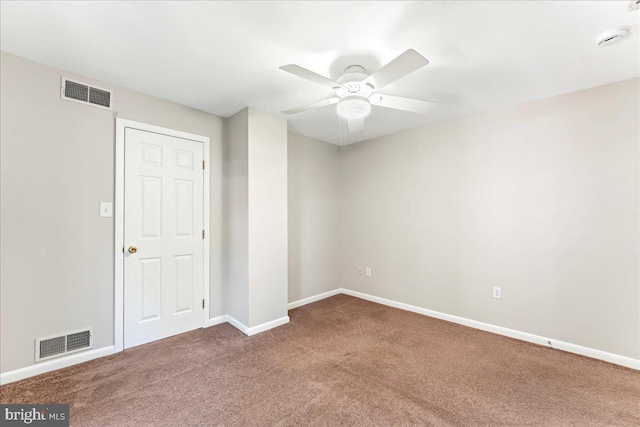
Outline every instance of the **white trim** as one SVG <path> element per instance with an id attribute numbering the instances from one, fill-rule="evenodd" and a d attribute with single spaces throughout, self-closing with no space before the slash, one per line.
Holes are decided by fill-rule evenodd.
<path id="1" fill-rule="evenodd" d="M 284 324 L 289 323 L 290 319 L 289 316 L 287 316 L 252 327 L 248 327 L 230 315 L 226 315 L 226 322 L 230 324 L 239 330 L 244 334 L 248 336 L 252 336 L 271 329 Z"/>
<path id="2" fill-rule="evenodd" d="M 288 308 L 294 308 L 332 296 L 340 293 L 392 307 L 412 312 L 513 338 L 545 346 L 549 345 L 553 348 L 605 361 L 633 369 L 640 370 L 640 360 L 607 352 L 536 335 L 443 313 L 342 288 L 331 291 L 290 303 Z M 102 357 L 110 355 L 117 351 L 114 346 L 102 348 L 66 356 L 36 364 L 16 370 L 0 374 L 0 386 L 5 384 Z M 244 334 L 248 336 L 254 335 L 289 322 L 288 316 L 250 328 L 246 326 L 230 315 L 222 315 L 208 320 L 205 327 L 213 326 L 226 322 L 237 328 Z"/>
<path id="3" fill-rule="evenodd" d="M 124 224 L 124 180 L 125 130 L 129 128 L 181 138 L 203 143 L 203 155 L 205 162 L 203 181 L 204 202 L 203 209 L 203 224 L 205 231 L 205 239 L 203 239 L 203 297 L 205 301 L 205 306 L 203 310 L 202 327 L 209 326 L 209 320 L 210 295 L 209 291 L 210 263 L 209 257 L 210 251 L 210 213 L 209 209 L 210 181 L 210 137 L 203 136 L 124 119 L 116 118 L 115 183 L 114 232 L 114 352 L 121 352 L 124 348 L 124 265 L 123 252 L 124 244 L 123 240 Z"/>
<path id="4" fill-rule="evenodd" d="M 126 124 L 125 120 L 116 118 L 116 123 L 115 172 L 115 193 L 113 213 L 114 215 L 114 352 L 121 352 L 124 348 L 124 261 L 123 257 L 124 237 L 124 143 Z"/>
<path id="5" fill-rule="evenodd" d="M 203 327 L 207 327 L 209 323 L 210 313 L 210 265 L 211 261 L 210 256 L 210 220 L 210 169 L 211 165 L 210 154 L 210 139 L 207 137 L 201 137 L 206 138 L 203 142 L 203 158 L 205 165 L 203 172 L 203 225 L 205 232 L 205 237 L 203 240 L 203 280 L 204 284 L 203 297 L 205 301 L 203 312 Z"/>
<path id="6" fill-rule="evenodd" d="M 98 349 L 82 352 L 60 357 L 15 370 L 0 374 L 0 385 L 6 384 L 52 371 L 64 368 L 98 358 L 111 355 L 117 352 L 115 345 Z M 287 323 L 291 320 L 287 316 L 253 327 L 248 327 L 229 315 L 223 315 L 208 319 L 204 327 L 208 327 L 218 325 L 226 322 L 237 328 L 244 334 L 248 336 L 254 335 Z"/>
<path id="7" fill-rule="evenodd" d="M 223 315 L 219 316 L 216 316 L 218 317 L 208 319 L 207 324 L 206 322 L 205 328 L 221 324 L 227 322 L 227 315 Z"/>
<path id="8" fill-rule="evenodd" d="M 19 369 L 0 374 L 0 385 L 6 384 L 45 373 L 74 365 L 98 358 L 110 355 L 114 353 L 114 346 L 110 346 L 74 354 L 46 361 Z"/>
<path id="9" fill-rule="evenodd" d="M 249 328 L 239 321 L 233 317 L 229 315 L 226 315 L 226 322 L 230 324 L 240 331 L 247 336 L 247 332 Z"/>
<path id="10" fill-rule="evenodd" d="M 289 323 L 290 319 L 289 316 L 284 316 L 284 317 L 268 322 L 252 327 L 248 328 L 245 334 L 249 336 L 255 335 L 265 331 L 269 330 L 287 323 Z"/>
<path id="11" fill-rule="evenodd" d="M 612 363 L 634 369 L 640 370 L 640 360 L 595 349 L 540 336 L 503 327 L 431 310 L 399 302 L 346 289 L 341 289 L 341 293 L 392 307 L 412 312 L 478 329 L 536 344 L 561 350 Z"/>
<path id="12" fill-rule="evenodd" d="M 342 293 L 342 289 L 334 289 L 334 290 L 326 292 L 313 296 L 305 298 L 292 302 L 288 303 L 288 309 L 290 310 L 304 305 L 324 299 Z"/>
<path id="13" fill-rule="evenodd" d="M 459 324 L 473 328 L 497 334 L 544 346 L 549 347 L 584 356 L 605 361 L 630 368 L 640 370 L 640 360 L 566 342 L 537 335 L 469 319 L 395 301 L 343 288 L 333 290 L 289 303 L 287 308 L 292 309 L 330 297 L 341 293 L 388 306 Z"/>

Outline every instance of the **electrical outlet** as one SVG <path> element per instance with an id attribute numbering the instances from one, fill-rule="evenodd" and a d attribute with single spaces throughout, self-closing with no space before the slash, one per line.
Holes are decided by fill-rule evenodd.
<path id="1" fill-rule="evenodd" d="M 501 299 L 501 288 L 499 287 L 493 287 L 493 297 L 497 299 Z"/>
<path id="2" fill-rule="evenodd" d="M 371 268 L 368 268 L 367 266 L 366 271 L 366 276 L 371 277 L 372 273 Z"/>
<path id="3" fill-rule="evenodd" d="M 363 275 L 363 269 L 362 267 L 358 267 L 358 275 Z"/>

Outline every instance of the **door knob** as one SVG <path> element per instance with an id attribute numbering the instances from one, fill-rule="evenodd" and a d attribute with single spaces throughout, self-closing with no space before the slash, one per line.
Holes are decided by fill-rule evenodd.
<path id="1" fill-rule="evenodd" d="M 128 248 L 128 252 L 133 254 L 137 252 L 137 248 L 135 246 L 131 246 Z"/>

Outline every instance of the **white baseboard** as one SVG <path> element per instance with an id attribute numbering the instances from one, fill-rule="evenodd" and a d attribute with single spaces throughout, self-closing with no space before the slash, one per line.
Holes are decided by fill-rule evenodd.
<path id="1" fill-rule="evenodd" d="M 292 309 L 314 302 L 336 295 L 342 293 L 342 289 L 337 289 L 330 291 L 296 301 L 288 303 L 288 309 Z"/>
<path id="2" fill-rule="evenodd" d="M 256 335 L 257 334 L 287 323 L 289 323 L 290 319 L 289 316 L 285 316 L 253 327 L 248 328 L 245 334 L 248 336 Z"/>
<path id="3" fill-rule="evenodd" d="M 115 350 L 115 345 L 98 349 L 77 353 L 39 363 L 26 367 L 0 374 L 0 385 L 6 384 L 67 367 L 98 358 L 114 354 Z M 287 316 L 259 325 L 252 327 L 248 327 L 229 315 L 224 315 L 209 319 L 205 328 L 227 322 L 234 326 L 247 336 L 251 336 L 290 322 Z"/>
<path id="4" fill-rule="evenodd" d="M 342 288 L 331 291 L 297 301 L 288 304 L 289 309 L 291 309 L 342 293 L 348 295 L 392 307 L 416 313 L 513 338 L 605 361 L 630 368 L 640 370 L 640 360 L 603 351 L 511 329 L 415 306 Z M 50 360 L 12 371 L 0 374 L 0 385 L 6 384 L 55 370 L 114 354 L 115 346 L 110 346 L 74 354 Z M 209 319 L 207 327 L 216 325 L 226 322 L 237 328 L 245 335 L 251 336 L 290 322 L 287 316 L 249 328 L 228 314 Z"/>
<path id="5" fill-rule="evenodd" d="M 226 315 L 226 321 L 230 324 L 235 327 L 239 330 L 244 334 L 248 336 L 252 336 L 284 324 L 289 323 L 289 317 L 287 316 L 268 322 L 252 327 L 248 327 L 236 319 L 229 315 Z"/>
<path id="6" fill-rule="evenodd" d="M 247 335 L 247 331 L 249 328 L 239 321 L 233 317 L 229 315 L 225 315 L 226 319 L 226 322 L 230 324 L 240 331 L 244 334 Z"/>
<path id="7" fill-rule="evenodd" d="M 346 289 L 340 289 L 341 292 L 348 295 L 400 309 L 459 324 L 473 328 L 553 348 L 605 361 L 630 368 L 640 370 L 640 360 L 603 351 L 536 335 L 469 319 L 407 304 Z"/>
<path id="8" fill-rule="evenodd" d="M 227 315 L 223 315 L 212 318 L 209 319 L 207 324 L 203 327 L 209 327 L 217 325 L 223 323 L 227 322 Z"/>
<path id="9" fill-rule="evenodd" d="M 26 367 L 0 374 L 0 385 L 6 384 L 45 373 L 74 365 L 98 358 L 114 354 L 115 346 L 109 346 L 102 348 L 81 352 L 42 362 Z"/>

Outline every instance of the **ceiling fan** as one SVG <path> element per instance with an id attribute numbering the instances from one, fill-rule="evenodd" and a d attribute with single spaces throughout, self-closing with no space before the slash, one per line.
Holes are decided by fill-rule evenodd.
<path id="1" fill-rule="evenodd" d="M 349 133 L 364 129 L 364 118 L 370 113 L 372 106 L 377 106 L 425 114 L 429 112 L 436 104 L 432 102 L 377 93 L 378 90 L 427 65 L 429 61 L 413 49 L 409 49 L 372 74 L 368 74 L 364 67 L 357 65 L 353 65 L 346 67 L 343 74 L 336 81 L 294 64 L 284 65 L 280 69 L 303 78 L 314 83 L 329 87 L 335 91 L 335 96 L 307 105 L 283 111 L 282 114 L 294 114 L 330 105 L 337 104 L 337 114 L 347 120 Z"/>

